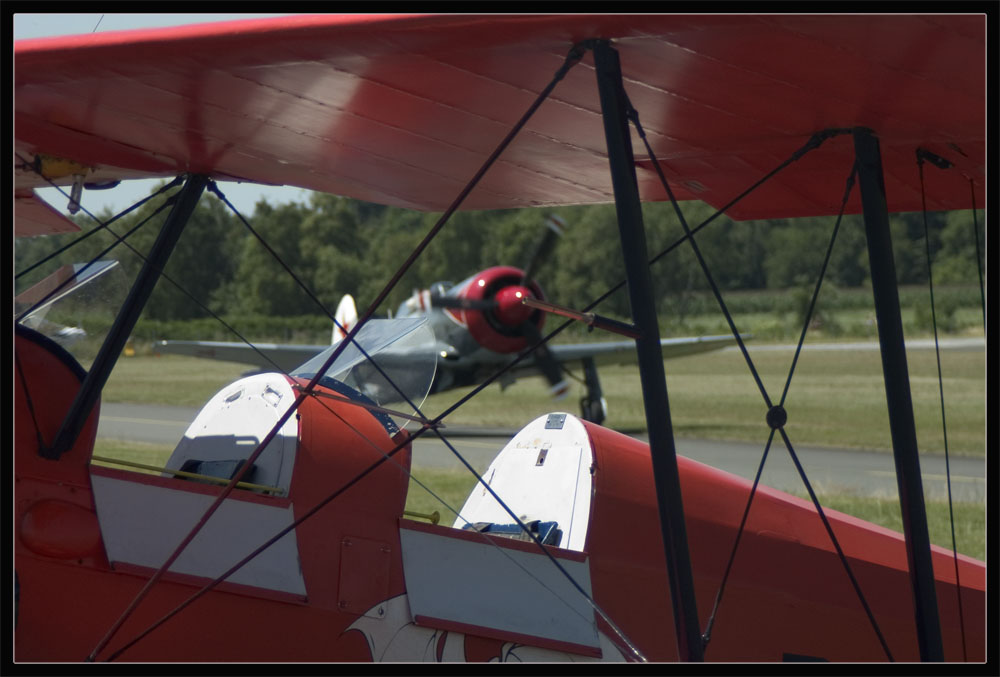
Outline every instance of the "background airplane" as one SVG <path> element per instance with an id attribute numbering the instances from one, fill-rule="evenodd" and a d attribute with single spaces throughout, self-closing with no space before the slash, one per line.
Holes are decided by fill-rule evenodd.
<path id="1" fill-rule="evenodd" d="M 551 253 L 565 225 L 561 218 L 552 214 L 534 252 L 523 269 L 510 266 L 496 266 L 481 271 L 456 284 L 438 281 L 425 290 L 417 290 L 396 309 L 395 318 L 427 317 L 434 336 L 433 344 L 414 346 L 415 351 L 437 355 L 437 369 L 430 393 L 476 384 L 496 373 L 522 351 L 541 340 L 546 313 L 523 304 L 523 299 L 546 299 L 534 277 Z M 570 387 L 565 375 L 567 365 L 581 365 L 585 392 L 580 401 L 582 419 L 598 423 L 605 421 L 608 405 L 602 394 L 597 366 L 636 363 L 635 340 L 627 339 L 615 341 L 541 345 L 531 357 L 516 363 L 501 381 L 502 388 L 512 384 L 518 377 L 540 375 L 548 381 L 553 397 L 564 397 Z M 289 373 L 330 346 L 318 345 L 258 343 L 253 347 L 241 342 L 161 340 L 154 346 L 158 353 L 186 355 L 255 365 L 265 370 L 279 369 Z M 731 335 L 660 339 L 663 358 L 674 358 L 719 349 L 737 342 Z M 335 344 L 357 321 L 354 299 L 346 294 L 338 305 L 332 337 Z"/>

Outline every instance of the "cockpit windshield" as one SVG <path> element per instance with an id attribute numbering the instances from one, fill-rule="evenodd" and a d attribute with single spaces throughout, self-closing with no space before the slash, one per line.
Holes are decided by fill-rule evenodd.
<path id="1" fill-rule="evenodd" d="M 425 317 L 369 320 L 324 373 L 322 378 L 332 378 L 354 389 L 380 406 L 410 414 L 423 403 L 430 389 L 435 374 L 437 363 L 434 334 Z M 330 356 L 341 345 L 339 341 L 291 372 L 291 376 L 311 380 Z M 401 428 L 407 422 L 404 418 L 395 421 Z"/>
<path id="2" fill-rule="evenodd" d="M 127 293 L 128 281 L 117 260 L 106 260 L 87 263 L 67 264 L 26 289 L 19 290 L 15 298 L 14 309 L 16 322 L 46 335 L 72 354 L 84 368 L 88 368 L 113 323 L 115 316 Z"/>

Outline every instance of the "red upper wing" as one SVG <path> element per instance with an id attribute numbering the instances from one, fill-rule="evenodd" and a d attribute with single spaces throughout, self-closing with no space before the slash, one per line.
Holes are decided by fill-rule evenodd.
<path id="1" fill-rule="evenodd" d="M 628 92 L 679 200 L 696 198 L 720 207 L 782 161 L 815 132 L 828 127 L 870 126 L 880 137 L 890 210 L 918 210 L 921 206 L 915 151 L 919 145 L 956 162 L 956 169 L 927 173 L 929 209 L 970 208 L 970 178 L 981 185 L 985 174 L 985 17 L 980 15 L 594 16 L 405 16 L 301 16 L 23 41 L 15 45 L 15 150 L 25 159 L 42 152 L 93 167 L 92 178 L 170 175 L 190 171 L 269 184 L 289 184 L 381 203 L 428 210 L 445 209 L 550 79 L 574 42 L 593 37 L 615 37 Z M 592 59 L 589 54 L 562 82 L 462 207 L 476 209 L 605 202 L 613 199 Z M 850 135 L 828 141 L 728 212 L 739 219 L 836 213 L 854 156 Z M 643 200 L 663 200 L 666 196 L 637 137 L 633 136 Z M 28 171 L 17 171 L 18 186 L 41 185 Z"/>
<path id="2" fill-rule="evenodd" d="M 80 228 L 75 223 L 29 190 L 15 192 L 14 200 L 15 214 L 15 237 L 27 237 L 80 231 Z"/>

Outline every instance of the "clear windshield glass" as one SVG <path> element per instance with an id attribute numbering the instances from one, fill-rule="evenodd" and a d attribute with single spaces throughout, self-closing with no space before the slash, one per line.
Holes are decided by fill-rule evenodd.
<path id="1" fill-rule="evenodd" d="M 414 408 L 422 404 L 429 391 L 436 371 L 437 357 L 434 334 L 425 317 L 398 319 L 370 320 L 362 327 L 351 344 L 347 345 L 334 363 L 324 373 L 324 377 L 332 378 L 353 388 L 380 406 L 396 410 L 409 415 L 415 415 Z M 339 341 L 291 372 L 292 376 L 311 380 L 339 345 Z M 403 427 L 408 421 L 399 417 L 393 417 L 398 426 Z"/>
<path id="2" fill-rule="evenodd" d="M 127 293 L 128 281 L 118 261 L 106 260 L 89 263 L 67 264 L 28 288 L 18 292 L 15 298 L 14 309 L 16 321 L 47 336 L 71 353 L 84 368 L 88 368 L 104 340 Z"/>

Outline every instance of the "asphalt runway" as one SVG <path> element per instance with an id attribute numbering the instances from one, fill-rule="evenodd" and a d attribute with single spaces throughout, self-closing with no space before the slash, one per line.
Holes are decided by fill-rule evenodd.
<path id="1" fill-rule="evenodd" d="M 894 498 L 898 496 L 892 453 L 794 446 L 795 451 L 814 490 L 818 493 L 847 491 L 862 495 Z M 98 437 L 163 445 L 174 445 L 180 440 L 199 409 L 158 405 L 118 404 L 102 403 Z M 756 473 L 764 451 L 764 440 L 759 444 L 722 441 L 677 439 L 675 443 L 678 454 L 752 480 Z M 443 432 L 450 443 L 481 474 L 516 431 L 463 428 L 445 428 Z M 983 502 L 985 495 L 985 460 L 957 456 L 949 459 L 953 500 L 963 502 Z M 781 441 L 769 450 L 761 480 L 763 484 L 785 491 L 802 492 L 805 486 Z M 462 467 L 451 450 L 431 432 L 413 441 L 413 468 L 419 474 L 419 468 Z M 942 456 L 922 455 L 921 462 L 925 495 L 930 501 L 947 499 L 945 460 Z"/>

